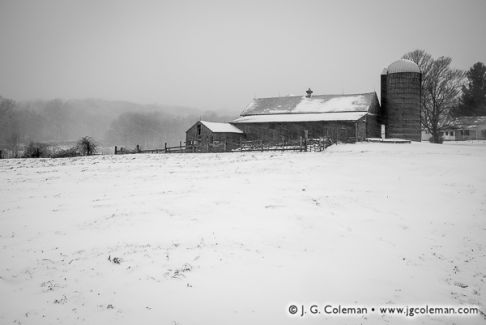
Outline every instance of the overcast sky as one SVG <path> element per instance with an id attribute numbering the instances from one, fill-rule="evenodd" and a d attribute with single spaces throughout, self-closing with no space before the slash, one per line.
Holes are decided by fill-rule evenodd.
<path id="1" fill-rule="evenodd" d="M 210 109 L 240 110 L 254 97 L 269 97 L 292 94 L 301 95 L 309 86 L 318 94 L 379 91 L 379 76 L 383 68 L 410 50 L 422 47 L 435 56 L 452 56 L 455 68 L 467 69 L 477 61 L 486 62 L 486 0 L 440 0 L 272 1 L 259 0 L 229 1 L 203 1 L 41 0 L 0 0 L 0 95 L 18 100 L 60 98 L 96 98 L 125 100 L 143 103 L 173 104 Z"/>

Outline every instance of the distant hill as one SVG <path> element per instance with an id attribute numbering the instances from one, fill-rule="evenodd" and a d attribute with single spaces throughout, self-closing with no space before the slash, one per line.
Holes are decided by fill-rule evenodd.
<path id="1" fill-rule="evenodd" d="M 0 132 L 0 146 L 6 146 L 31 142 L 59 142 L 74 141 L 83 136 L 90 136 L 94 138 L 102 145 L 109 145 L 132 146 L 139 144 L 146 147 L 158 147 L 164 143 L 175 144 L 185 140 L 185 130 L 199 119 L 218 121 L 228 121 L 234 119 L 238 114 L 228 114 L 212 111 L 203 111 L 197 108 L 152 104 L 141 104 L 124 101 L 114 101 L 99 99 L 74 99 L 68 100 L 54 99 L 16 102 L 10 101 L 13 105 L 8 109 L 0 109 L 0 118 L 6 126 Z M 6 104 L 8 100 L 0 97 L 1 102 Z"/>
<path id="2" fill-rule="evenodd" d="M 82 110 L 87 112 L 105 115 L 119 114 L 126 112 L 151 112 L 156 111 L 163 112 L 175 115 L 191 115 L 198 114 L 202 111 L 197 108 L 178 106 L 173 106 L 157 104 L 142 104 L 125 101 L 113 101 L 101 99 L 70 99 L 68 100 L 54 99 L 52 100 L 42 100 L 18 102 L 20 108 L 36 110 L 41 110 L 49 106 L 52 102 L 57 101 L 61 102 L 71 110 Z"/>

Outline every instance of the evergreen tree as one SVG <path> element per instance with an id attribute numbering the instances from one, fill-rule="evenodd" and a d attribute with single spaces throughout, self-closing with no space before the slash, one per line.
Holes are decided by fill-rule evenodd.
<path id="1" fill-rule="evenodd" d="M 473 116 L 486 115 L 486 66 L 481 62 L 476 62 L 466 74 L 468 80 L 466 85 L 462 87 L 462 94 L 459 106 L 455 113 L 456 116 Z"/>

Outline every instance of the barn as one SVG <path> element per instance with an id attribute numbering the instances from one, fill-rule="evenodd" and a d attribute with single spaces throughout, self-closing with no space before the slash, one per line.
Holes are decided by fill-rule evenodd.
<path id="1" fill-rule="evenodd" d="M 210 152 L 229 151 L 239 146 L 241 137 L 243 136 L 243 131 L 236 127 L 236 126 L 229 123 L 225 123 L 202 121 L 198 121 L 186 131 L 186 152 Z"/>
<path id="2" fill-rule="evenodd" d="M 380 106 L 376 92 L 357 94 L 323 95 L 312 96 L 312 90 L 308 89 L 305 96 L 290 96 L 253 99 L 243 111 L 239 117 L 231 122 L 244 132 L 245 136 L 248 140 L 280 141 L 295 140 L 302 137 L 313 139 L 325 137 L 340 141 L 359 141 L 369 137 L 380 137 Z"/>
<path id="3" fill-rule="evenodd" d="M 220 151 L 239 147 L 244 139 L 246 143 L 265 143 L 272 147 L 285 146 L 296 140 L 306 145 L 319 138 L 319 144 L 324 139 L 330 139 L 334 142 L 354 142 L 372 138 L 383 137 L 416 141 L 421 141 L 421 88 L 422 74 L 417 64 L 409 60 L 401 59 L 394 62 L 384 69 L 381 75 L 381 105 L 375 92 L 347 94 L 314 95 L 310 88 L 302 96 L 284 96 L 253 99 L 242 112 L 239 117 L 228 123 L 217 123 L 201 121 L 193 125 L 186 133 L 186 145 L 189 151 Z M 470 131 L 464 130 L 465 136 Z"/>

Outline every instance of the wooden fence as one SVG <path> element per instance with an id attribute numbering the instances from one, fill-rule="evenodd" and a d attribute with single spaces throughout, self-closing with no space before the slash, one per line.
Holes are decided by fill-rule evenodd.
<path id="1" fill-rule="evenodd" d="M 124 154 L 147 153 L 182 153 L 186 152 L 186 147 L 182 145 L 182 142 L 180 142 L 179 146 L 167 146 L 167 143 L 165 143 L 164 148 L 158 149 L 142 149 L 138 144 L 134 149 L 130 149 L 122 147 L 118 148 L 118 146 L 114 146 L 114 153 L 115 155 Z"/>
<path id="2" fill-rule="evenodd" d="M 242 140 L 238 148 L 232 151 L 323 151 L 328 147 L 333 144 L 332 140 L 328 138 L 310 139 L 306 139 L 302 138 L 298 140 L 282 141 L 265 141 L 261 140 L 245 141 Z"/>
<path id="3" fill-rule="evenodd" d="M 241 140 L 237 143 L 232 142 L 220 141 L 213 143 L 207 143 L 199 145 L 191 145 L 187 146 L 180 142 L 178 146 L 168 146 L 166 142 L 163 149 L 147 149 L 143 150 L 138 144 L 134 149 L 129 149 L 115 146 L 115 155 L 122 154 L 149 153 L 190 153 L 213 152 L 232 152 L 255 151 L 323 151 L 335 142 L 330 138 L 308 139 L 302 138 L 298 140 L 278 141 L 248 140 Z"/>

